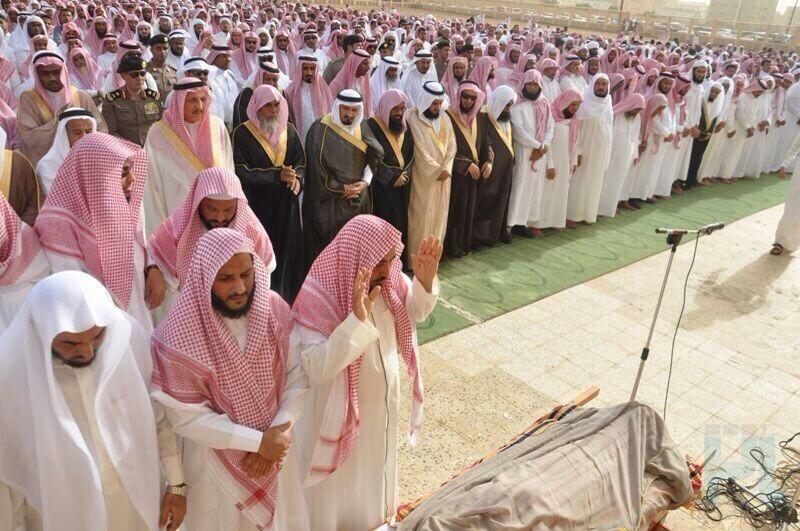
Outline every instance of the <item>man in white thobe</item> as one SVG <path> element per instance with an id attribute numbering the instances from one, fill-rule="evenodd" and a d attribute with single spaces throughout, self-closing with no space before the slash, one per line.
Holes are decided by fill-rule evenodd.
<path id="1" fill-rule="evenodd" d="M 561 90 L 562 92 L 568 88 L 574 88 L 582 94 L 584 94 L 588 88 L 588 83 L 581 73 L 581 61 L 580 57 L 573 55 L 566 57 L 566 63 L 564 67 L 564 71 L 559 82 Z"/>
<path id="2" fill-rule="evenodd" d="M 221 45 L 213 44 L 210 52 L 206 58 L 206 62 L 213 67 L 214 73 L 209 78 L 209 84 L 213 87 L 215 99 L 221 99 L 220 104 L 224 111 L 224 123 L 229 130 L 232 126 L 233 110 L 235 102 L 240 90 L 240 87 L 231 68 L 231 56 L 232 52 L 231 48 L 225 45 Z"/>
<path id="3" fill-rule="evenodd" d="M 158 322 L 177 302 L 179 290 L 200 237 L 214 228 L 230 228 L 246 235 L 251 241 L 256 252 L 265 262 L 269 275 L 275 270 L 276 264 L 272 246 L 264 228 L 258 220 L 248 204 L 240 182 L 235 173 L 222 168 L 213 167 L 199 172 L 184 201 L 154 232 L 149 241 L 148 249 L 150 261 L 159 267 L 165 279 L 166 289 L 164 302 L 155 316 Z"/>
<path id="4" fill-rule="evenodd" d="M 148 265 L 143 229 L 142 201 L 147 175 L 147 159 L 143 150 L 134 144 L 104 133 L 92 133 L 86 136 L 71 149 L 58 171 L 49 195 L 35 223 L 35 228 L 53 271 L 76 270 L 87 272 L 102 282 L 111 293 L 119 307 L 127 311 L 148 334 L 153 330 L 149 310 L 158 307 L 163 299 L 165 289 L 163 276 L 157 266 Z"/>
<path id="5" fill-rule="evenodd" d="M 136 322 L 115 306 L 110 294 L 98 281 L 85 273 L 70 271 L 52 275 L 35 286 L 9 329 L 0 338 L 0 475 L 0 528 L 33 531 L 155 531 L 165 526 L 171 531 L 179 527 L 186 510 L 184 482 L 176 438 L 160 406 L 154 406 L 147 393 L 152 367 L 146 336 Z M 159 460 L 167 482 L 160 480 Z M 160 499 L 166 484 L 168 492 Z"/>
<path id="6" fill-rule="evenodd" d="M 52 146 L 41 160 L 37 163 L 36 172 L 40 185 L 40 194 L 45 197 L 49 192 L 57 171 L 70 149 L 81 137 L 97 131 L 97 123 L 91 112 L 77 107 L 68 107 L 57 116 L 59 121 Z"/>
<path id="7" fill-rule="evenodd" d="M 398 505 L 397 478 L 397 456 L 400 359 L 412 381 L 412 409 L 409 425 L 410 440 L 415 444 L 421 422 L 423 396 L 415 328 L 434 309 L 438 292 L 436 276 L 443 245 L 434 237 L 425 238 L 411 258 L 416 272 L 413 282 L 401 272 L 402 235 L 387 222 L 374 216 L 362 215 L 352 219 L 315 261 L 293 307 L 296 324 L 291 336 L 291 347 L 299 352 L 311 385 L 303 416 L 297 426 L 297 442 L 300 448 L 311 527 L 315 531 L 361 530 L 374 529 L 395 513 Z"/>
<path id="8" fill-rule="evenodd" d="M 178 302 L 154 332 L 152 342 L 154 366 L 152 381 L 154 399 L 163 404 L 175 432 L 184 439 L 184 465 L 191 492 L 185 527 L 194 531 L 309 531 L 298 460 L 291 433 L 302 408 L 302 402 L 308 386 L 298 354 L 289 350 L 291 315 L 288 305 L 270 289 L 266 266 L 257 255 L 251 242 L 242 232 L 220 227 L 201 236 L 182 286 Z"/>
<path id="9" fill-rule="evenodd" d="M 795 172 L 792 177 L 784 208 L 784 212 L 776 230 L 775 242 L 770 254 L 779 255 L 786 251 L 793 252 L 800 248 L 800 173 Z M 788 152 L 779 170 L 780 177 L 785 178 L 786 173 L 797 158 L 800 151 L 800 134 L 798 134 Z"/>
<path id="10" fill-rule="evenodd" d="M 314 30 L 306 30 L 303 35 L 303 41 L 305 46 L 297 51 L 297 56 L 306 56 L 315 57 L 318 63 L 320 72 L 324 72 L 329 60 L 327 54 L 321 49 L 317 47 L 319 40 L 317 32 Z"/>
<path id="11" fill-rule="evenodd" d="M 536 70 L 529 70 L 524 74 L 520 98 L 512 108 L 511 118 L 514 142 L 515 165 L 507 221 L 512 233 L 527 237 L 541 236 L 541 229 L 531 227 L 539 220 L 545 174 L 553 168 L 551 157 L 546 156 L 553 137 L 554 124 L 550 109 L 550 104 L 542 94 L 542 75 Z"/>
<path id="12" fill-rule="evenodd" d="M 701 135 L 699 127 L 704 99 L 706 90 L 704 84 L 709 67 L 707 62 L 703 60 L 695 60 L 692 66 L 691 73 L 692 83 L 684 98 L 685 102 L 682 138 L 679 145 L 679 162 L 676 179 L 682 182 L 686 181 L 691 157 L 691 151 L 693 140 Z"/>
<path id="13" fill-rule="evenodd" d="M 425 83 L 431 81 L 438 81 L 438 77 L 434 68 L 432 68 L 432 54 L 424 49 L 415 53 L 411 63 L 407 66 L 400 83 L 401 89 L 409 99 L 415 105 L 419 99 Z"/>
<path id="14" fill-rule="evenodd" d="M 645 98 L 640 94 L 632 93 L 614 106 L 614 118 L 612 146 L 609 165 L 603 184 L 597 215 L 615 217 L 620 202 L 627 200 L 627 186 L 634 161 L 639 155 L 641 120 L 640 114 L 645 107 Z"/>
<path id="15" fill-rule="evenodd" d="M 229 137 L 224 122 L 210 113 L 211 91 L 206 82 L 193 78 L 183 78 L 175 85 L 162 119 L 150 128 L 145 145 L 148 156 L 148 176 L 144 202 L 146 231 L 148 235 L 170 215 L 184 199 L 196 175 L 204 169 L 214 166 L 234 170 L 232 150 Z"/>
<path id="16" fill-rule="evenodd" d="M 209 64 L 203 57 L 191 57 L 184 62 L 182 67 L 176 72 L 176 79 L 191 78 L 196 78 L 209 84 L 212 94 L 210 109 L 210 113 L 224 123 L 226 115 L 225 103 L 227 99 L 225 94 L 219 86 L 211 81 L 216 78 L 217 69 Z M 171 102 L 171 91 L 165 102 L 168 106 Z"/>
<path id="17" fill-rule="evenodd" d="M 31 288 L 50 273 L 50 265 L 40 245 L 39 240 L 33 229 L 24 223 L 6 200 L 4 195 L 0 192 L 0 334 L 6 329 L 13 319 Z M 0 152 L 0 164 L 3 156 Z"/>
<path id="18" fill-rule="evenodd" d="M 609 90 L 609 81 L 606 74 L 600 73 L 593 78 L 592 84 L 584 93 L 584 100 L 576 116 L 581 122 L 579 145 L 579 166 L 571 178 L 567 214 L 567 218 L 573 222 L 595 223 L 596 219 L 603 182 L 610 159 L 613 127 L 613 110 Z"/>

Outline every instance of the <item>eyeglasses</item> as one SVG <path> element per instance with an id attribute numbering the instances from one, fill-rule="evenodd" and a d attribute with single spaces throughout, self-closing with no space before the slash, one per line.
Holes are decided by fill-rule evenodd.
<path id="1" fill-rule="evenodd" d="M 146 75 L 146 71 L 138 71 L 134 72 L 128 72 L 127 75 L 129 75 L 131 77 L 145 77 Z"/>

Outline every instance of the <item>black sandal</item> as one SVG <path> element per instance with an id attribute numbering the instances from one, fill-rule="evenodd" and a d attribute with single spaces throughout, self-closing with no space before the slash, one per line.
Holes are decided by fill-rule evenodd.
<path id="1" fill-rule="evenodd" d="M 774 243 L 772 248 L 770 252 L 771 255 L 777 256 L 781 255 L 784 251 L 784 247 L 780 244 L 776 243 Z"/>

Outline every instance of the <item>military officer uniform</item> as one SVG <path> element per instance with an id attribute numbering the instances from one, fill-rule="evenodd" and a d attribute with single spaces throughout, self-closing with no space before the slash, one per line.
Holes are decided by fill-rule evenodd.
<path id="1" fill-rule="evenodd" d="M 163 108 L 158 92 L 145 88 L 143 88 L 137 99 L 132 98 L 128 92 L 127 88 L 124 86 L 108 93 L 105 97 L 102 107 L 102 113 L 108 127 L 108 133 L 126 139 L 140 146 L 144 145 L 150 126 L 162 118 Z M 118 73 L 145 72 L 146 62 L 139 57 L 129 56 L 122 60 L 117 70 Z"/>
<path id="2" fill-rule="evenodd" d="M 146 67 L 146 71 L 150 73 L 154 79 L 160 96 L 160 100 L 163 106 L 168 95 L 172 90 L 173 85 L 177 83 L 177 70 L 165 62 L 162 66 L 157 66 L 151 60 Z M 151 46 L 156 43 L 168 44 L 168 40 L 166 34 L 160 34 L 153 37 L 150 42 Z"/>

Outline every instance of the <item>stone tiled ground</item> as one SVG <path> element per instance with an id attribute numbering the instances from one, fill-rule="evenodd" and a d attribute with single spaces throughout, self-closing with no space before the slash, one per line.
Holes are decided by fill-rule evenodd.
<path id="1" fill-rule="evenodd" d="M 415 499 L 526 427 L 538 410 L 570 398 L 589 385 L 598 385 L 602 392 L 592 405 L 607 405 L 628 399 L 667 260 L 666 251 L 502 316 L 439 339 L 422 347 L 423 373 L 426 390 L 426 421 L 419 447 L 412 449 L 401 441 L 401 501 Z M 800 429 L 800 261 L 788 255 L 776 258 L 767 253 L 782 209 L 782 205 L 748 217 L 701 241 L 694 271 L 689 281 L 685 314 L 676 342 L 673 373 L 666 419 L 671 435 L 691 456 L 717 449 L 705 475 L 732 475 L 745 479 L 756 477 L 747 453 L 755 445 L 763 447 L 769 457 L 777 456 L 777 442 Z M 691 241 L 678 250 L 638 399 L 663 411 L 671 340 L 680 310 L 682 289 L 694 245 Z M 700 529 L 711 525 L 699 515 L 677 510 L 669 516 L 666 525 L 672 529 Z M 743 528 L 741 521 L 733 519 L 712 527 L 723 529 Z"/>

